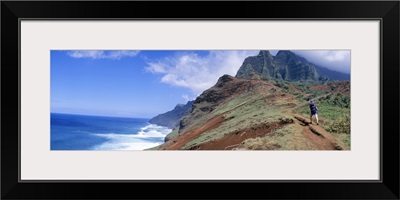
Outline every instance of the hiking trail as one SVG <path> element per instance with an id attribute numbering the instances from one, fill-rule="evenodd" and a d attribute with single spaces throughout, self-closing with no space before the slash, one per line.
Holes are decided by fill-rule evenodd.
<path id="1" fill-rule="evenodd" d="M 343 150 L 343 147 L 337 142 L 336 138 L 319 126 L 318 125 L 310 124 L 309 121 L 299 115 L 295 114 L 293 114 L 294 118 L 297 119 L 298 123 L 304 127 L 303 132 L 304 137 L 306 138 L 321 150 Z"/>

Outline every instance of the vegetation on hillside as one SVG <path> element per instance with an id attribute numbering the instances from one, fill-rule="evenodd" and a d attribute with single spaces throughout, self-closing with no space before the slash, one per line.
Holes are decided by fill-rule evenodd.
<path id="1" fill-rule="evenodd" d="M 251 56 L 245 59 L 242 65 L 238 71 L 235 77 L 252 78 L 256 75 L 263 80 L 268 80 L 273 79 L 291 81 L 291 82 L 298 81 L 317 81 L 340 80 L 350 80 L 350 75 L 339 72 L 336 72 L 323 67 L 317 66 L 309 62 L 304 58 L 293 53 L 293 52 L 285 50 L 278 52 L 275 56 L 271 55 L 269 51 L 263 50 L 256 56 Z"/>
<path id="2" fill-rule="evenodd" d="M 157 116 L 152 118 L 149 122 L 155 124 L 162 126 L 165 126 L 172 129 L 176 128 L 179 124 L 182 117 L 183 117 L 191 112 L 192 108 L 193 101 L 189 101 L 185 104 L 179 104 L 172 110 L 162 114 L 157 115 Z"/>
<path id="3" fill-rule="evenodd" d="M 319 125 L 323 127 L 327 131 L 331 133 L 335 133 L 347 146 L 350 146 L 350 134 L 351 128 L 350 124 L 351 120 L 350 116 L 350 96 L 339 93 L 334 93 L 334 89 L 332 94 L 330 91 L 327 95 L 313 95 L 315 101 L 318 108 Z M 306 118 L 310 118 L 310 111 L 307 105 L 294 110 L 295 112 L 300 114 Z M 317 97 L 321 96 L 321 98 Z"/>
<path id="4" fill-rule="evenodd" d="M 187 150 L 191 149 L 248 150 L 350 150 L 350 107 L 350 81 L 334 81 L 319 74 L 321 70 L 307 62 L 304 58 L 299 57 L 290 52 L 282 51 L 275 57 L 262 50 L 258 56 L 246 58 L 236 77 L 225 75 L 220 78 L 216 85 L 205 91 L 195 100 L 190 111 L 183 116 L 174 131 L 167 136 L 166 143 L 153 149 L 176 149 Z M 314 100 L 318 108 L 319 125 L 309 125 L 310 114 L 309 100 Z M 344 77 L 339 72 L 334 75 Z"/>

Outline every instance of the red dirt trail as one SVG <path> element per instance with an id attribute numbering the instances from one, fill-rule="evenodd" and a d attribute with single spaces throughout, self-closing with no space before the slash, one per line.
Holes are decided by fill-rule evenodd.
<path id="1" fill-rule="evenodd" d="M 336 139 L 329 133 L 325 131 L 322 127 L 312 125 L 306 120 L 298 115 L 294 115 L 294 116 L 299 122 L 303 127 L 303 136 L 309 140 L 311 142 L 320 150 L 342 150 L 342 148 L 336 143 Z"/>
<path id="2" fill-rule="evenodd" d="M 266 135 L 269 135 L 273 133 L 275 129 L 277 129 L 283 126 L 283 124 L 279 123 L 273 123 L 271 124 L 262 124 L 255 127 L 250 128 L 242 130 L 227 134 L 224 136 L 220 138 L 204 143 L 195 146 L 190 148 L 192 150 L 230 150 L 238 146 L 245 140 L 251 138 L 262 137 Z"/>
<path id="3" fill-rule="evenodd" d="M 187 143 L 195 139 L 205 132 L 216 128 L 220 126 L 219 125 L 225 121 L 226 121 L 223 116 L 224 115 L 220 115 L 218 116 L 213 118 L 200 127 L 192 131 L 180 134 L 170 139 L 169 141 L 162 145 L 160 149 L 165 150 L 177 150 L 181 148 Z"/>

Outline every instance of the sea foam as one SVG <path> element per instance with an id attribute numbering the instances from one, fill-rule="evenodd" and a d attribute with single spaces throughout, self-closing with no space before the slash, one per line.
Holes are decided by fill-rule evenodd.
<path id="1" fill-rule="evenodd" d="M 142 127 L 138 133 L 134 134 L 117 134 L 113 133 L 103 134 L 95 134 L 96 136 L 105 138 L 108 140 L 101 144 L 97 145 L 92 148 L 95 150 L 142 150 L 154 147 L 159 145 L 163 143 L 165 136 L 173 130 L 166 127 L 150 124 L 148 126 Z"/>

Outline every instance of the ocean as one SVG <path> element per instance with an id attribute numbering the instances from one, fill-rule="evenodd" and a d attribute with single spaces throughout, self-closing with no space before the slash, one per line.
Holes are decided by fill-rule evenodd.
<path id="1" fill-rule="evenodd" d="M 166 135 L 172 131 L 172 130 L 166 127 L 154 125 L 149 123 L 149 119 L 137 118 L 106 117 L 100 116 L 92 116 L 65 114 L 51 113 L 51 150 L 142 150 L 162 144 Z"/>

